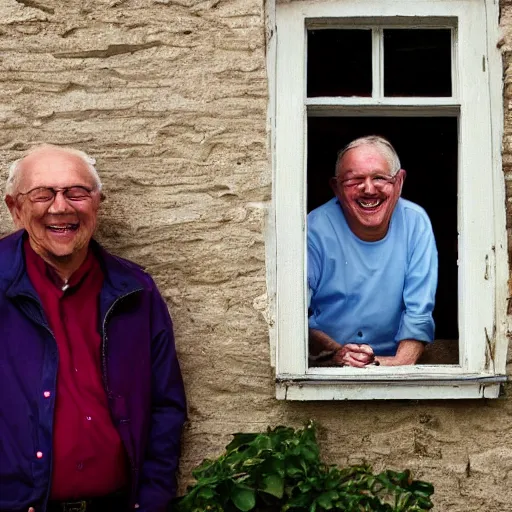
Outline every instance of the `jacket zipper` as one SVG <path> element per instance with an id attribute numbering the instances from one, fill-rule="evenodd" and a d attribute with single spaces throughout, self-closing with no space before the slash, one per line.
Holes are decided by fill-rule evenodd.
<path id="1" fill-rule="evenodd" d="M 109 398 L 111 393 L 108 382 L 107 354 L 108 342 L 108 338 L 106 329 L 109 316 L 117 304 L 122 300 L 143 290 L 140 288 L 127 293 L 127 294 L 117 298 L 108 309 L 105 315 L 102 326 L 102 345 L 101 349 L 102 369 L 102 374 L 105 390 Z M 138 470 L 135 465 L 135 461 L 129 456 L 129 460 L 132 473 L 132 477 L 130 493 L 130 499 L 134 504 L 135 497 L 135 481 Z"/>
<path id="2" fill-rule="evenodd" d="M 108 338 L 106 332 L 106 328 L 109 317 L 114 308 L 118 303 L 131 295 L 142 291 L 142 288 L 131 291 L 127 294 L 117 298 L 112 304 L 107 311 L 104 318 L 102 326 L 102 346 L 101 350 L 102 368 L 102 375 L 105 388 L 108 395 L 110 391 L 108 383 L 107 366 L 107 357 Z"/>

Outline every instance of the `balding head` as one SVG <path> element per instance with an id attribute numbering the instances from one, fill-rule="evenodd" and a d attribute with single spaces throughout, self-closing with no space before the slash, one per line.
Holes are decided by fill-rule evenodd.
<path id="1" fill-rule="evenodd" d="M 67 158 L 72 161 L 81 162 L 77 165 L 83 165 L 85 169 L 89 172 L 96 189 L 101 191 L 102 185 L 100 178 L 95 167 L 96 160 L 84 152 L 73 148 L 67 148 L 49 144 L 44 144 L 35 147 L 28 151 L 26 155 L 11 164 L 5 188 L 5 194 L 9 196 L 14 196 L 21 191 L 20 186 L 21 179 L 24 174 L 31 169 L 31 163 L 35 162 L 39 162 L 56 157 Z"/>
<path id="2" fill-rule="evenodd" d="M 390 175 L 393 176 L 397 174 L 401 167 L 399 158 L 394 148 L 388 140 L 383 137 L 376 135 L 372 135 L 368 136 L 364 136 L 354 140 L 339 151 L 335 167 L 335 175 L 338 175 L 342 160 L 347 153 L 351 150 L 363 146 L 369 146 L 374 148 L 384 157 L 388 164 Z"/>

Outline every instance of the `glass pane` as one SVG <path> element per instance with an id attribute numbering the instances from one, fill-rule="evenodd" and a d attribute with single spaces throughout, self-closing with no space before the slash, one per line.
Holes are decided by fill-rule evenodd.
<path id="1" fill-rule="evenodd" d="M 371 30 L 334 29 L 308 30 L 307 53 L 307 97 L 330 96 L 372 96 L 372 37 Z"/>
<path id="2" fill-rule="evenodd" d="M 384 34 L 384 96 L 450 97 L 452 93 L 451 68 L 451 29 L 385 29 Z"/>

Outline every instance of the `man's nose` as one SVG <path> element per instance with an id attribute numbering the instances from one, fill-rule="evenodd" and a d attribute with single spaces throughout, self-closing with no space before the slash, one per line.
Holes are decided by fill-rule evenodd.
<path id="1" fill-rule="evenodd" d="M 374 183 L 372 177 L 368 176 L 363 182 L 363 191 L 368 194 L 372 194 L 376 193 L 376 188 Z"/>
<path id="2" fill-rule="evenodd" d="M 69 210 L 70 206 L 62 190 L 56 192 L 53 202 L 48 209 L 48 213 L 61 213 Z"/>

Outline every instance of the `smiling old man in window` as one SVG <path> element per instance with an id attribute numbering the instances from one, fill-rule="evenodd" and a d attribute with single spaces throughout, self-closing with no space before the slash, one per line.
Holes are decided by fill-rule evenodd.
<path id="1" fill-rule="evenodd" d="M 400 197 L 405 174 L 395 150 L 386 139 L 376 136 L 368 136 L 353 141 L 340 151 L 331 185 L 336 197 L 311 212 L 308 217 L 308 246 L 309 328 L 310 360 L 313 364 L 320 360 L 332 365 L 363 367 L 370 364 L 377 364 L 393 366 L 414 364 L 422 354 L 425 344 L 433 341 L 434 333 L 433 311 L 437 281 L 437 251 L 430 221 L 425 211 L 419 206 Z"/>

